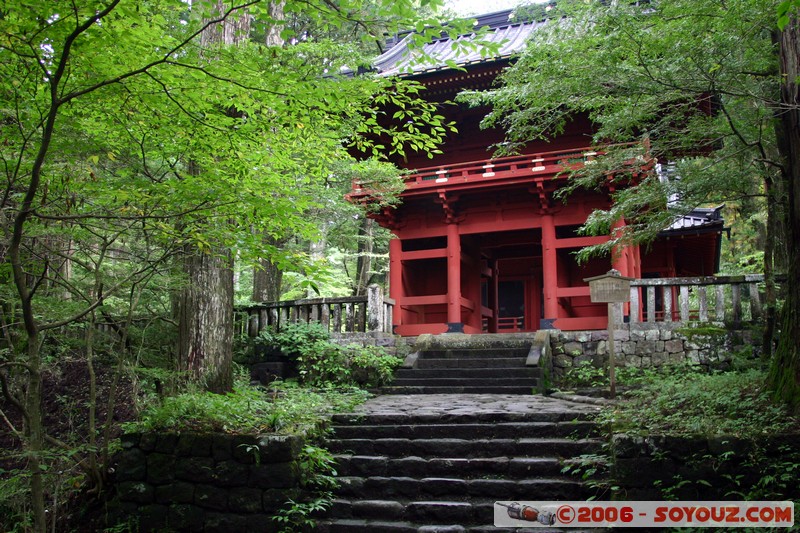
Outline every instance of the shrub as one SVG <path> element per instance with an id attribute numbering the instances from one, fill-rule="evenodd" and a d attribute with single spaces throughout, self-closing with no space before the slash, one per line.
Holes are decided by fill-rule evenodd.
<path id="1" fill-rule="evenodd" d="M 315 386 L 342 385 L 357 385 L 367 387 L 376 387 L 381 386 L 391 381 L 393 374 L 393 370 L 402 364 L 402 359 L 391 355 L 383 348 L 372 346 L 361 346 L 357 344 L 342 346 L 327 341 L 318 341 L 308 345 L 298 359 L 298 370 L 302 382 Z"/>
<path id="2" fill-rule="evenodd" d="M 388 354 L 385 349 L 373 346 L 362 346 L 351 344 L 346 347 L 351 363 L 351 372 L 354 382 L 360 386 L 373 387 L 380 387 L 392 381 L 394 370 L 402 364 L 402 359 Z"/>

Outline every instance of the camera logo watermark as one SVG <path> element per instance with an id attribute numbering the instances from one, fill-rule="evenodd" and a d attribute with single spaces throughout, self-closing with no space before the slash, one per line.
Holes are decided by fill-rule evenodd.
<path id="1" fill-rule="evenodd" d="M 689 501 L 669 502 L 663 501 L 605 502 L 585 502 L 496 501 L 494 507 L 494 525 L 500 527 L 713 527 L 792 527 L 794 523 L 794 503 L 790 501 L 717 501 L 711 502 Z"/>

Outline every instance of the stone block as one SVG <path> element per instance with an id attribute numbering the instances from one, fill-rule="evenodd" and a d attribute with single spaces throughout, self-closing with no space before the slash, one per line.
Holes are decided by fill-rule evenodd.
<path id="1" fill-rule="evenodd" d="M 580 332 L 576 332 L 574 337 L 577 342 L 581 343 L 585 343 L 590 341 L 591 339 L 591 333 L 589 332 L 582 331 Z"/>
<path id="2" fill-rule="evenodd" d="M 687 359 L 692 362 L 698 364 L 701 362 L 700 353 L 698 350 L 694 349 L 692 350 L 688 350 L 685 352 L 686 358 Z"/>
<path id="3" fill-rule="evenodd" d="M 685 361 L 686 360 L 686 356 L 685 352 L 681 351 L 680 352 L 670 353 L 669 354 L 669 361 L 675 363 L 681 363 Z"/>
<path id="4" fill-rule="evenodd" d="M 123 450 L 127 450 L 132 448 L 137 447 L 141 437 L 141 433 L 134 432 L 132 433 L 126 433 L 120 436 L 120 445 Z"/>
<path id="5" fill-rule="evenodd" d="M 249 533 L 277 533 L 281 530 L 282 526 L 274 520 L 272 516 L 265 514 L 246 515 L 246 527 L 245 531 Z"/>
<path id="6" fill-rule="evenodd" d="M 591 340 L 594 341 L 606 341 L 608 338 L 608 334 L 607 330 L 599 330 L 597 331 L 593 331 L 591 334 Z"/>
<path id="7" fill-rule="evenodd" d="M 656 351 L 656 346 L 655 341 L 649 340 L 643 340 L 638 342 L 637 349 L 637 353 L 643 356 L 648 355 Z"/>
<path id="8" fill-rule="evenodd" d="M 198 483 L 211 483 L 215 481 L 214 474 L 214 462 L 212 458 L 200 457 L 187 457 L 183 458 L 178 458 L 175 464 L 175 478 L 186 481 Z"/>
<path id="9" fill-rule="evenodd" d="M 231 452 L 233 459 L 245 464 L 255 464 L 260 452 L 259 445 L 259 440 L 257 437 L 250 435 L 237 435 L 232 437 L 231 446 Z"/>
<path id="10" fill-rule="evenodd" d="M 274 463 L 255 465 L 250 469 L 250 476 L 248 482 L 249 486 L 254 487 L 267 489 L 272 488 L 289 488 L 295 486 L 299 477 L 298 469 L 296 463 Z"/>
<path id="11" fill-rule="evenodd" d="M 262 503 L 264 511 L 268 513 L 273 513 L 277 510 L 285 506 L 289 499 L 297 499 L 299 495 L 299 488 L 294 488 L 292 489 L 267 489 L 263 491 L 262 498 Z"/>
<path id="12" fill-rule="evenodd" d="M 167 526 L 169 508 L 165 505 L 151 504 L 140 507 L 137 513 L 139 531 L 160 531 Z"/>
<path id="13" fill-rule="evenodd" d="M 175 455 L 185 457 L 211 457 L 212 437 L 209 435 L 190 433 L 180 434 L 175 449 Z"/>
<path id="14" fill-rule="evenodd" d="M 631 340 L 630 334 L 631 333 L 627 330 L 622 329 L 622 330 L 615 331 L 614 337 L 616 341 L 626 341 Z M 605 332 L 606 334 L 607 336 L 607 332 Z"/>
<path id="15" fill-rule="evenodd" d="M 670 329 L 661 329 L 660 332 L 660 339 L 665 341 L 672 340 L 674 335 L 673 331 Z"/>
<path id="16" fill-rule="evenodd" d="M 607 340 L 600 340 L 602 341 L 598 341 L 596 353 L 596 355 L 605 356 L 608 352 L 608 344 Z"/>
<path id="17" fill-rule="evenodd" d="M 665 350 L 670 353 L 682 352 L 684 349 L 683 341 L 679 339 L 674 339 L 664 342 Z"/>
<path id="18" fill-rule="evenodd" d="M 214 513 L 210 512 L 206 513 L 205 522 L 204 533 L 225 533 L 242 532 L 246 531 L 247 524 L 247 520 L 245 516 L 225 513 Z"/>
<path id="19" fill-rule="evenodd" d="M 157 486 L 155 490 L 155 502 L 165 504 L 186 504 L 194 502 L 194 485 L 186 482 L 175 482 L 164 485 Z"/>
<path id="20" fill-rule="evenodd" d="M 591 356 L 597 353 L 597 348 L 599 343 L 595 341 L 591 341 L 583 344 L 583 355 Z"/>
<path id="21" fill-rule="evenodd" d="M 573 363 L 575 366 L 579 366 L 583 364 L 590 363 L 592 362 L 592 355 L 586 354 L 588 355 L 582 355 L 578 356 L 573 359 Z"/>
<path id="22" fill-rule="evenodd" d="M 204 524 L 204 510 L 198 506 L 182 504 L 169 505 L 167 520 L 167 526 L 169 530 L 186 531 L 202 531 Z"/>
<path id="23" fill-rule="evenodd" d="M 655 346 L 654 351 L 657 352 L 664 352 L 665 350 L 665 343 L 666 342 L 657 340 L 656 342 L 655 340 Z"/>
<path id="24" fill-rule="evenodd" d="M 155 490 L 153 485 L 140 481 L 127 481 L 116 484 L 116 487 L 121 501 L 125 502 L 148 503 L 153 502 Z"/>
<path id="25" fill-rule="evenodd" d="M 145 433 L 140 436 L 138 447 L 143 451 L 147 452 L 155 450 L 157 439 L 157 435 L 153 433 Z"/>
<path id="26" fill-rule="evenodd" d="M 174 455 L 153 452 L 147 456 L 147 478 L 151 483 L 158 484 L 164 484 L 173 481 L 175 477 L 175 471 L 176 459 Z"/>
<path id="27" fill-rule="evenodd" d="M 644 368 L 649 368 L 653 366 L 652 363 L 652 359 L 650 355 L 643 355 L 641 358 L 641 367 Z"/>
<path id="28" fill-rule="evenodd" d="M 211 485 L 201 485 L 195 486 L 194 497 L 194 504 L 206 509 L 221 511 L 226 510 L 228 505 L 228 490 Z"/>
<path id="29" fill-rule="evenodd" d="M 653 354 L 652 353 L 651 358 L 653 366 L 658 367 L 662 366 L 668 362 L 669 358 L 668 356 L 669 354 L 665 352 L 657 352 Z"/>
<path id="30" fill-rule="evenodd" d="M 653 330 L 648 330 L 644 332 L 645 336 L 645 340 L 652 341 L 658 341 L 660 338 L 660 329 L 651 329 Z"/>
<path id="31" fill-rule="evenodd" d="M 302 437 L 293 435 L 285 436 L 266 436 L 259 439 L 258 444 L 261 450 L 261 454 L 260 463 L 281 463 L 293 461 L 297 458 L 301 450 L 303 441 Z"/>
<path id="32" fill-rule="evenodd" d="M 243 487 L 229 489 L 228 502 L 228 509 L 233 512 L 238 513 L 257 513 L 262 511 L 263 507 L 262 500 L 263 493 L 262 489 Z"/>
<path id="33" fill-rule="evenodd" d="M 170 433 L 160 434 L 157 436 L 156 443 L 154 450 L 156 452 L 166 454 L 174 454 L 177 444 L 179 436 L 178 434 Z"/>
<path id="34" fill-rule="evenodd" d="M 630 332 L 630 340 L 633 341 L 641 341 L 645 340 L 646 334 L 646 332 L 642 330 L 634 330 Z"/>
<path id="35" fill-rule="evenodd" d="M 582 343 L 578 342 L 569 342 L 564 345 L 564 351 L 566 355 L 572 356 L 576 356 L 582 354 L 584 348 Z"/>
<path id="36" fill-rule="evenodd" d="M 140 449 L 134 448 L 130 448 L 123 451 L 117 455 L 115 470 L 116 473 L 115 478 L 117 482 L 126 481 L 141 481 L 146 479 L 147 467 L 147 457 Z"/>
<path id="37" fill-rule="evenodd" d="M 215 464 L 213 472 L 213 479 L 217 485 L 225 487 L 232 487 L 243 486 L 248 484 L 249 473 L 251 466 L 235 461 L 222 461 Z"/>
<path id="38" fill-rule="evenodd" d="M 562 354 L 558 355 L 554 358 L 554 366 L 560 368 L 569 368 L 573 366 L 573 358 L 567 355 Z"/>
<path id="39" fill-rule="evenodd" d="M 620 458 L 630 458 L 642 456 L 646 454 L 647 446 L 643 437 L 625 434 L 614 434 L 611 439 L 615 457 Z"/>
<path id="40" fill-rule="evenodd" d="M 232 459 L 232 445 L 233 435 L 216 434 L 212 436 L 211 451 L 211 455 L 215 460 L 220 461 L 228 460 Z"/>
<path id="41" fill-rule="evenodd" d="M 615 349 L 616 353 L 620 353 L 628 355 L 632 355 L 637 353 L 637 342 L 633 341 L 625 341 L 621 343 L 620 350 L 616 350 Z M 615 343 L 615 348 L 617 347 Z"/>

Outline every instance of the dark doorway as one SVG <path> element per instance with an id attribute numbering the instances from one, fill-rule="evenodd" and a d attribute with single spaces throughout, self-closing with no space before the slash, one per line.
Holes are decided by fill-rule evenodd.
<path id="1" fill-rule="evenodd" d="M 526 282 L 523 280 L 508 280 L 498 282 L 498 302 L 499 306 L 498 321 L 498 329 L 501 331 L 519 331 L 524 329 L 525 319 L 525 294 Z"/>

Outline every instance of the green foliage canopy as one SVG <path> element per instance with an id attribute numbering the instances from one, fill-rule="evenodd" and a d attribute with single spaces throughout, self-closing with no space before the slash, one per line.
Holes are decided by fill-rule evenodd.
<path id="1" fill-rule="evenodd" d="M 629 226 L 607 244 L 589 249 L 585 253 L 609 251 L 616 243 L 650 241 L 676 217 L 709 202 L 736 201 L 765 195 L 761 183 L 774 178 L 779 159 L 774 136 L 774 110 L 779 98 L 776 50 L 771 37 L 775 27 L 774 3 L 764 0 L 738 0 L 734 2 L 692 2 L 684 0 L 661 0 L 657 2 L 587 2 L 566 0 L 558 3 L 558 15 L 544 23 L 514 66 L 503 74 L 499 88 L 483 93 L 466 93 L 461 99 L 472 104 L 490 104 L 493 110 L 483 123 L 487 126 L 503 126 L 510 142 L 498 148 L 500 153 L 509 152 L 534 139 L 554 139 L 570 120 L 586 116 L 594 126 L 592 143 L 612 146 L 601 162 L 575 176 L 572 187 L 596 188 L 610 178 L 628 184 L 630 162 L 646 156 L 661 164 L 674 163 L 676 179 L 666 181 L 652 175 L 633 188 L 618 188 L 612 209 L 593 213 L 584 229 L 590 233 L 607 233 L 615 221 L 624 217 Z"/>

